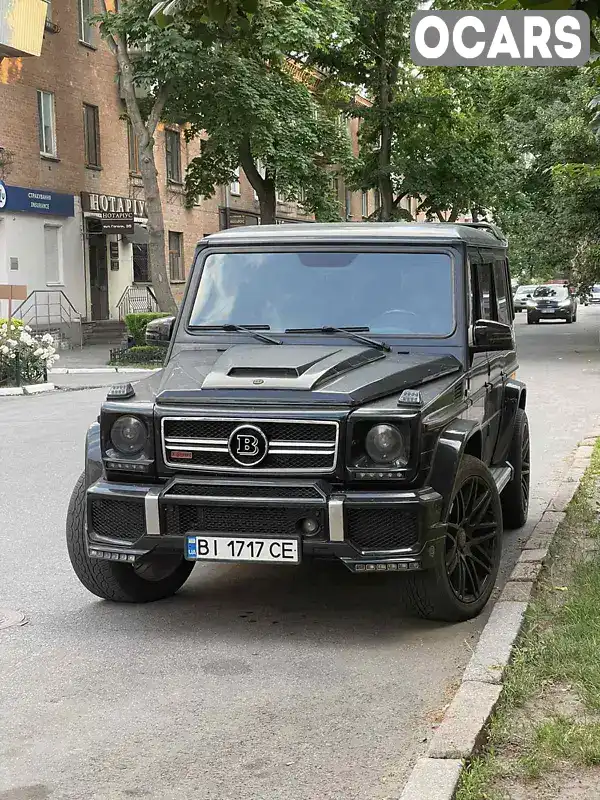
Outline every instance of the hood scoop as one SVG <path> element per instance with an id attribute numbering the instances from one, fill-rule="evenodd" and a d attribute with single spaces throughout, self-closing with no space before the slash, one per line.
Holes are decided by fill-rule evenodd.
<path id="1" fill-rule="evenodd" d="M 202 389 L 245 389 L 250 388 L 306 390 L 311 390 L 335 377 L 385 357 L 383 353 L 373 348 L 310 346 L 261 347 L 241 345 L 232 347 L 218 359 L 202 384 Z"/>

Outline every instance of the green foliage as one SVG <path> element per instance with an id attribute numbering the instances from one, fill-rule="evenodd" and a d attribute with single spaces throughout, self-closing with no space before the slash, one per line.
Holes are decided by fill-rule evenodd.
<path id="1" fill-rule="evenodd" d="M 153 320 L 157 319 L 164 318 L 166 314 L 159 312 L 151 313 L 135 313 L 126 315 L 125 322 L 129 334 L 133 337 L 136 346 L 145 346 L 145 333 L 147 324 Z"/>
<path id="2" fill-rule="evenodd" d="M 141 346 L 134 346 L 123 351 L 119 351 L 110 362 L 116 365 L 150 365 L 155 366 L 163 363 L 166 351 L 164 347 L 143 345 Z"/>
<path id="3" fill-rule="evenodd" d="M 18 329 L 23 327 L 23 323 L 21 319 L 12 318 L 11 321 L 13 328 Z M 4 318 L 0 318 L 0 327 L 8 323 L 8 319 Z"/>

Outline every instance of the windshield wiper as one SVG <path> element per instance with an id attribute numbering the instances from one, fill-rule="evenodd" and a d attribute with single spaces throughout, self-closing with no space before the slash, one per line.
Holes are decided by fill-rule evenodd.
<path id="1" fill-rule="evenodd" d="M 283 345 L 282 341 L 260 333 L 259 330 L 270 330 L 270 326 L 266 325 L 252 325 L 246 326 L 234 324 L 224 324 L 222 325 L 198 325 L 190 326 L 191 329 L 220 330 L 235 332 L 241 332 L 249 334 L 261 341 L 272 344 L 279 345 Z"/>
<path id="2" fill-rule="evenodd" d="M 369 327 L 365 326 L 344 328 L 331 326 L 323 326 L 314 328 L 294 328 L 286 329 L 284 333 L 306 333 L 319 332 L 325 334 L 339 333 L 347 336 L 352 339 L 378 348 L 386 352 L 390 352 L 391 348 L 387 343 L 371 338 L 358 335 L 358 332 L 369 332 Z"/>

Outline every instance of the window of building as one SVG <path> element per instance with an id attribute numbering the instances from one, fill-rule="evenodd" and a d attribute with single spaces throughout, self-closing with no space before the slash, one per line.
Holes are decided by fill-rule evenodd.
<path id="1" fill-rule="evenodd" d="M 89 18 L 93 13 L 93 0 L 79 0 L 79 37 L 80 41 L 90 44 L 92 43 L 93 30 L 92 25 L 88 22 Z"/>
<path id="2" fill-rule="evenodd" d="M 148 252 L 148 245 L 144 244 L 134 243 L 132 247 L 133 249 L 133 267 L 134 283 L 146 283 L 150 281 L 149 273 Z"/>
<path id="3" fill-rule="evenodd" d="M 170 277 L 171 281 L 178 282 L 184 281 L 185 278 L 183 266 L 183 237 L 182 233 L 178 232 L 169 231 L 169 259 Z"/>
<path id="4" fill-rule="evenodd" d="M 86 104 L 84 104 L 84 137 L 85 159 L 86 166 L 101 167 L 100 146 L 99 113 L 98 107 Z"/>
<path id="5" fill-rule="evenodd" d="M 240 196 L 241 192 L 240 183 L 240 167 L 238 166 L 234 171 L 235 178 L 230 184 L 230 193 L 236 196 Z"/>
<path id="6" fill-rule="evenodd" d="M 178 183 L 182 182 L 181 162 L 180 135 L 179 131 L 171 129 L 165 129 L 166 162 L 167 180 L 173 182 Z"/>
<path id="7" fill-rule="evenodd" d="M 362 191 L 362 214 L 363 218 L 368 217 L 369 213 L 369 205 L 368 201 L 369 199 L 368 195 L 368 191 Z"/>
<path id="8" fill-rule="evenodd" d="M 135 133 L 132 123 L 128 119 L 128 139 L 129 161 L 129 172 L 138 176 L 141 172 L 141 151 L 139 139 Z"/>
<path id="9" fill-rule="evenodd" d="M 50 92 L 38 90 L 37 94 L 38 102 L 39 130 L 39 139 L 40 153 L 47 156 L 56 157 L 57 153 L 56 142 L 54 94 Z"/>
<path id="10" fill-rule="evenodd" d="M 60 226 L 48 225 L 44 225 L 44 232 L 45 274 L 46 285 L 58 285 L 62 284 L 62 264 L 61 241 L 61 230 Z"/>

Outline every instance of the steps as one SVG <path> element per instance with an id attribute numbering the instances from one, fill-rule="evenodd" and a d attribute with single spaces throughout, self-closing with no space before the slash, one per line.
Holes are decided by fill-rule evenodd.
<path id="1" fill-rule="evenodd" d="M 123 343 L 126 337 L 126 327 L 123 321 L 116 320 L 100 320 L 102 321 L 83 322 L 83 340 L 85 345 L 109 345 L 115 347 Z"/>

